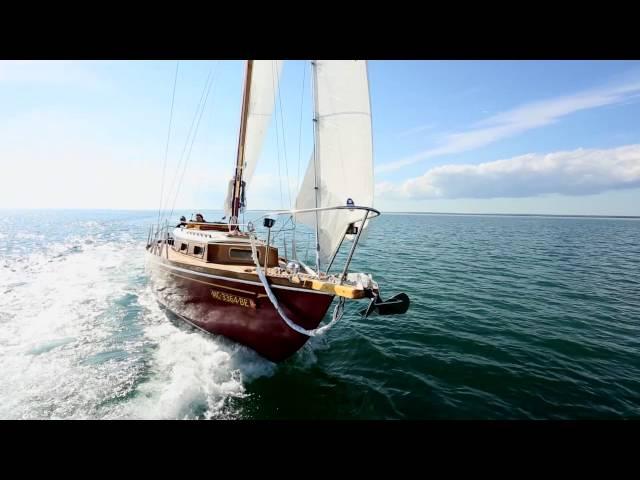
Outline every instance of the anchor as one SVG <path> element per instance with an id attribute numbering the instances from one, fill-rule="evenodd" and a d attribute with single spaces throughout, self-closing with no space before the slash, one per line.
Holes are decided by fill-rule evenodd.
<path id="1" fill-rule="evenodd" d="M 381 315 L 394 315 L 406 313 L 410 305 L 410 298 L 404 293 L 400 293 L 392 297 L 388 300 L 384 301 L 379 294 L 373 293 L 373 296 L 367 308 L 360 311 L 360 314 L 367 318 L 373 311 Z"/>

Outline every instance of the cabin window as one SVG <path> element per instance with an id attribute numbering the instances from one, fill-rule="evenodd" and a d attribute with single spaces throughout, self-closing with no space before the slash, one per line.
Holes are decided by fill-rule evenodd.
<path id="1" fill-rule="evenodd" d="M 231 259 L 244 260 L 252 260 L 252 257 L 251 250 L 247 249 L 237 249 L 231 248 L 229 251 L 229 256 Z M 260 252 L 257 252 L 258 256 L 259 259 L 260 257 Z"/>
<path id="2" fill-rule="evenodd" d="M 200 256 L 203 254 L 203 248 L 199 246 L 194 246 L 193 251 L 193 255 Z"/>
<path id="3" fill-rule="evenodd" d="M 186 243 L 181 243 L 180 250 L 182 252 L 184 251 L 185 253 L 188 249 L 188 244 Z"/>

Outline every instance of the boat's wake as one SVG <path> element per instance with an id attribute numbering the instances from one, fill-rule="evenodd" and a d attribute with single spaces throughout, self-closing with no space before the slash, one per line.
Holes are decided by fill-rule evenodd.
<path id="1" fill-rule="evenodd" d="M 230 400 L 245 396 L 245 383 L 258 376 L 271 375 L 277 368 L 248 349 L 167 321 L 167 314 L 157 303 L 145 274 L 143 249 L 141 243 L 112 240 L 103 244 L 89 237 L 52 245 L 37 253 L 6 258 L 0 264 L 0 371 L 0 418 L 235 418 L 242 415 L 230 406 Z"/>
<path id="2" fill-rule="evenodd" d="M 123 407 L 117 416 L 140 418 L 188 419 L 193 418 L 236 418 L 242 414 L 233 410 L 228 401 L 246 396 L 244 383 L 259 376 L 271 375 L 277 367 L 246 348 L 201 332 L 172 319 L 172 314 L 158 304 L 149 285 L 138 300 L 147 311 L 146 316 L 145 336 L 150 348 L 150 363 L 148 371 L 148 379 L 139 385 L 135 397 Z"/>

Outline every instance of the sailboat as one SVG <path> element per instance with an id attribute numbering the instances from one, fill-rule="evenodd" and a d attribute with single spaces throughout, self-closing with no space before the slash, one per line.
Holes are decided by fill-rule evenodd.
<path id="1" fill-rule="evenodd" d="M 293 209 L 270 212 L 243 224 L 238 221 L 246 206 L 246 197 L 274 105 L 274 70 L 280 73 L 282 61 L 247 60 L 245 70 L 235 174 L 229 183 L 224 208 L 229 221 L 212 222 L 185 220 L 176 227 L 167 224 L 151 226 L 145 248 L 152 285 L 159 302 L 184 321 L 210 334 L 220 335 L 250 348 L 271 361 L 280 362 L 292 356 L 312 337 L 323 333 L 343 317 L 345 301 L 368 301 L 361 313 L 365 317 L 373 313 L 385 315 L 406 313 L 410 300 L 404 292 L 386 301 L 382 300 L 379 286 L 370 274 L 348 270 L 364 231 L 380 212 L 373 207 L 373 149 L 367 63 L 363 60 L 312 60 L 314 148 Z M 303 233 L 311 237 L 313 261 L 302 259 L 299 236 Z M 278 226 L 288 226 L 289 238 L 277 245 L 274 241 Z M 320 328 L 321 323 L 334 302 L 330 321 Z"/>

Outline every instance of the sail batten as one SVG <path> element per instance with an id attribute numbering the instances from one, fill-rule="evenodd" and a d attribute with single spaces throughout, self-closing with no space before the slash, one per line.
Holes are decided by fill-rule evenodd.
<path id="1" fill-rule="evenodd" d="M 314 83 L 316 136 L 314 153 L 310 161 L 296 201 L 296 209 L 303 209 L 346 205 L 349 200 L 358 206 L 373 206 L 373 153 L 371 127 L 371 114 L 366 61 L 337 61 L 317 60 L 314 69 Z M 361 210 L 335 210 L 314 213 L 296 214 L 296 220 L 316 228 L 318 235 L 320 264 L 326 265 L 338 246 L 349 224 L 361 222 L 364 215 Z"/>

